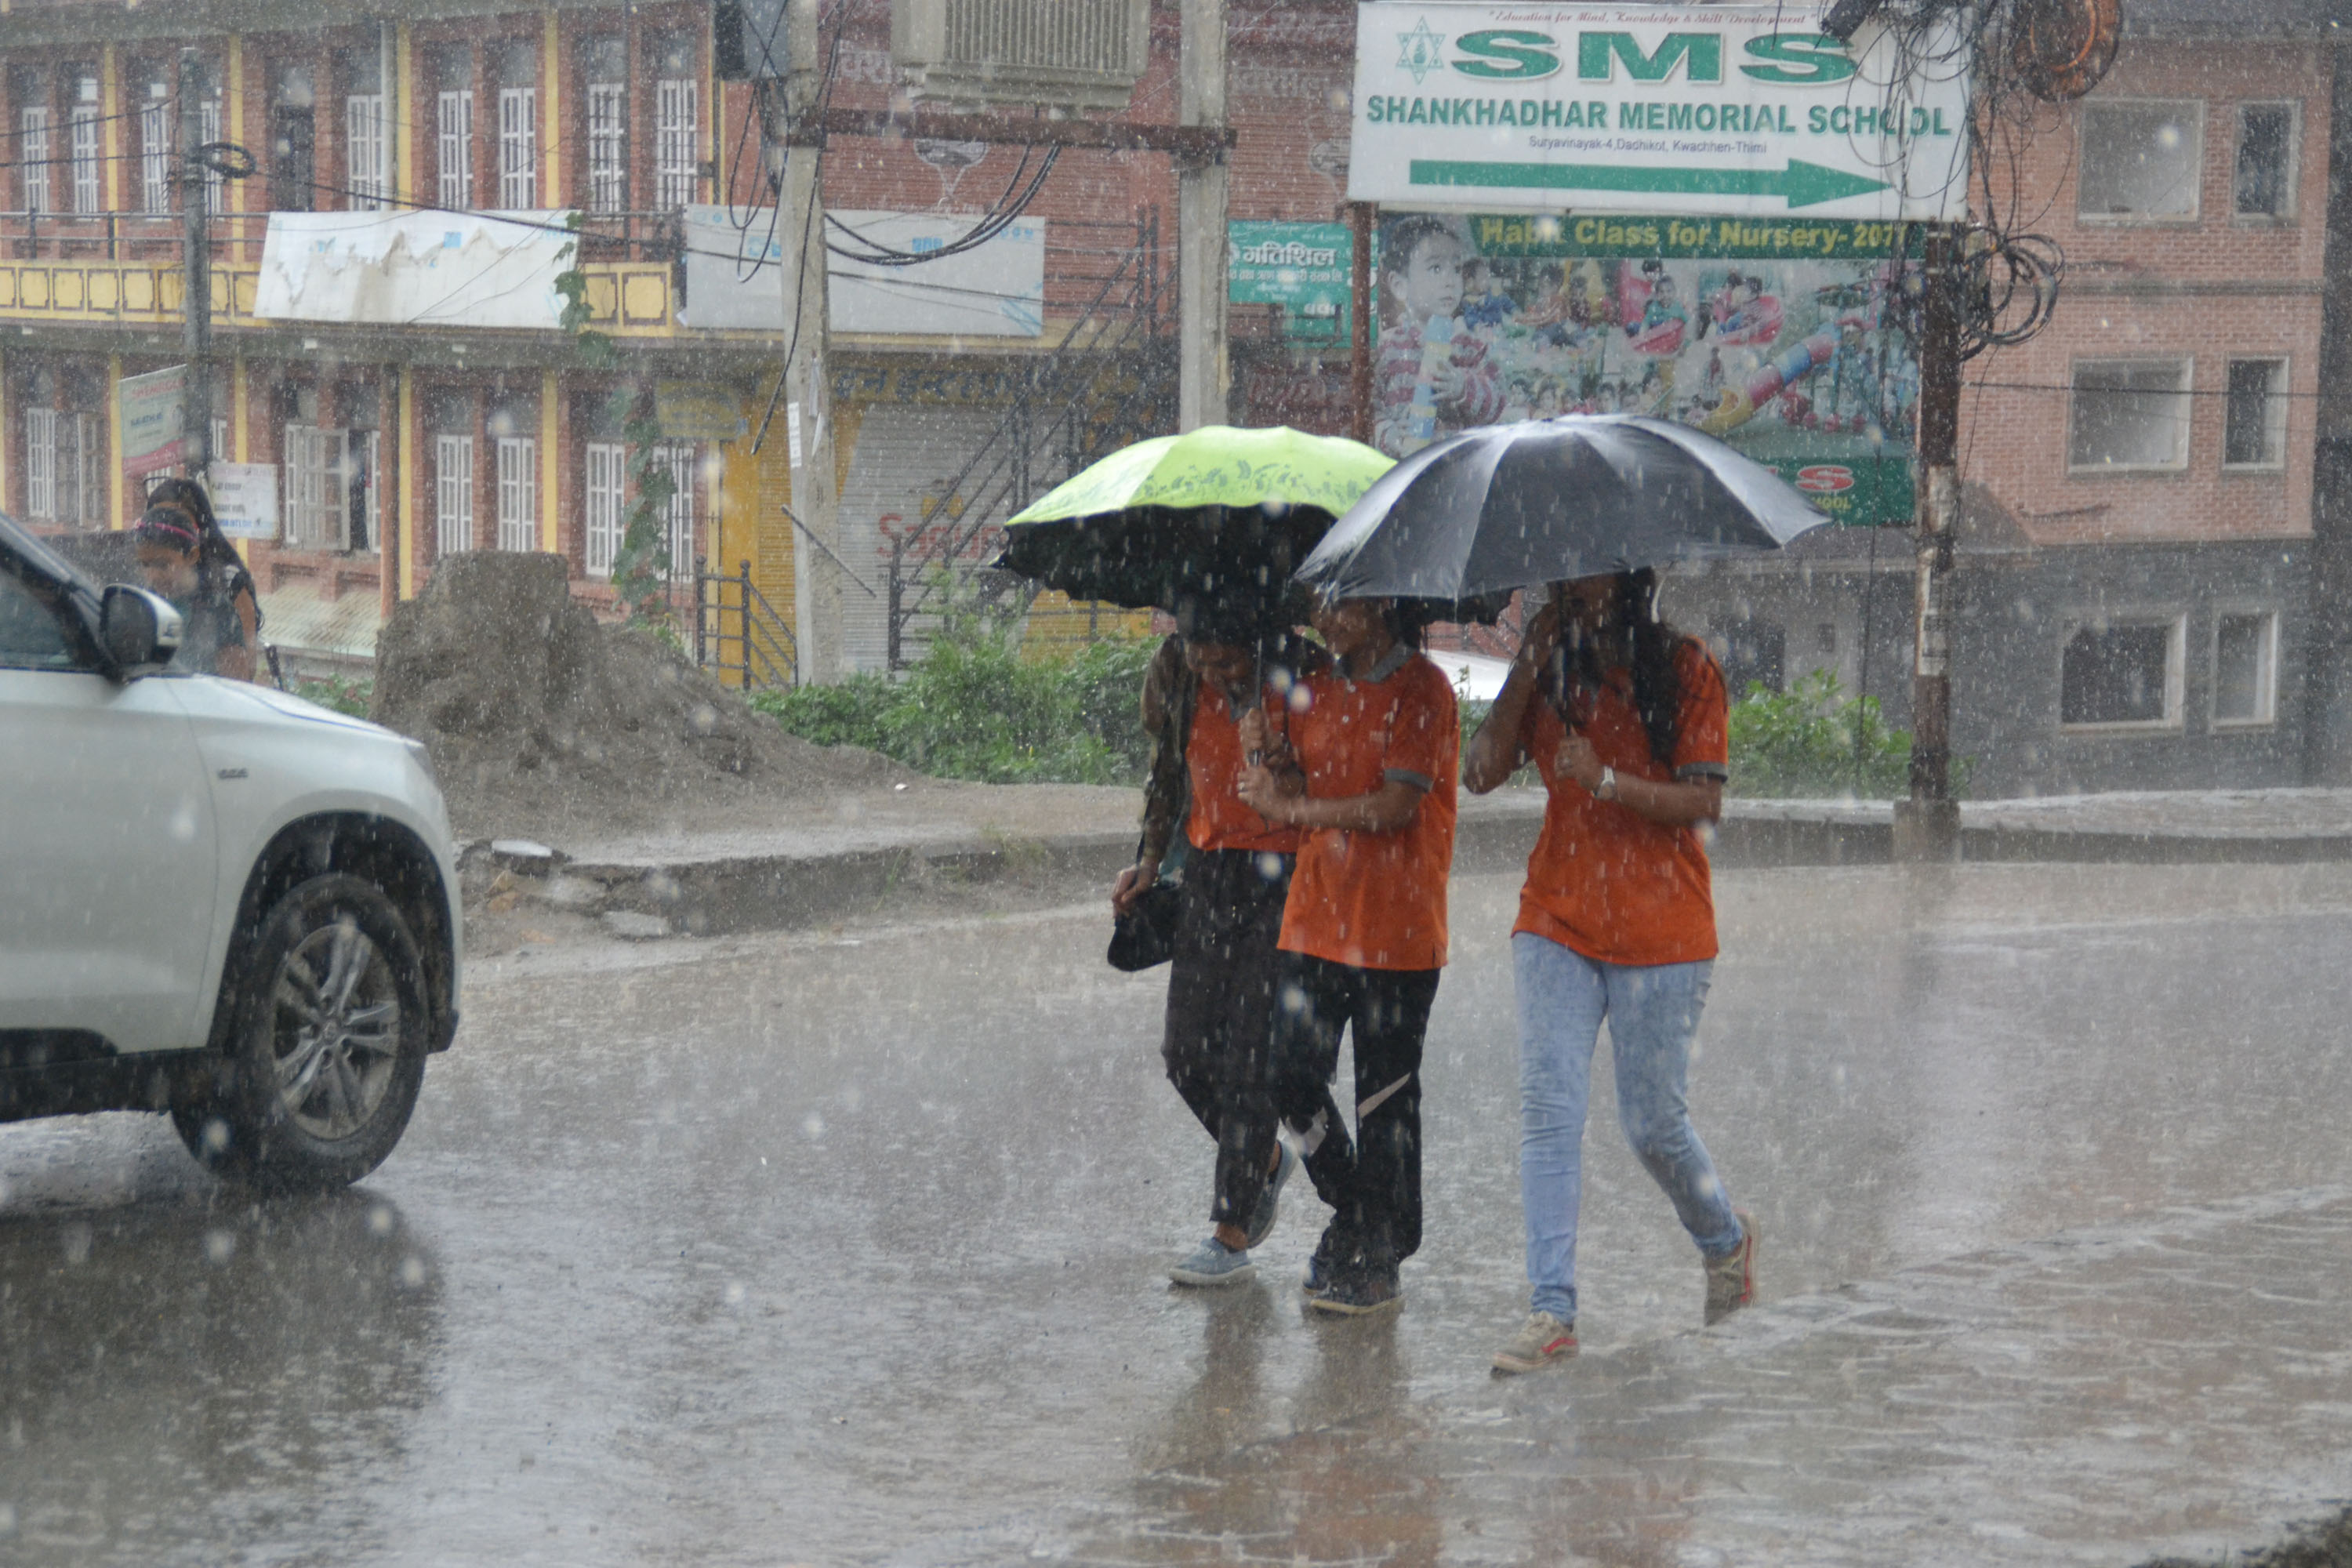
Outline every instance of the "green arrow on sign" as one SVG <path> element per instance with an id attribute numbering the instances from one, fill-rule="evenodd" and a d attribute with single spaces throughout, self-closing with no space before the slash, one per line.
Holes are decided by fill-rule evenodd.
<path id="1" fill-rule="evenodd" d="M 1708 196 L 1784 196 L 1790 210 L 1887 189 L 1890 184 L 1790 158 L 1784 170 L 1656 167 L 1412 160 L 1408 174 L 1412 184 L 1553 189 Z"/>

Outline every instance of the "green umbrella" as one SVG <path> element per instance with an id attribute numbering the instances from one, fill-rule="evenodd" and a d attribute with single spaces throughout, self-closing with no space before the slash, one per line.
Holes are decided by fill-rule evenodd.
<path id="1" fill-rule="evenodd" d="M 1394 461 L 1370 447 L 1344 438 L 1311 436 L 1287 427 L 1255 429 L 1208 425 L 1180 436 L 1150 438 L 1114 453 L 1071 478 L 1013 518 L 1007 526 L 1080 519 L 1143 509 L 1244 508 L 1268 505 L 1313 508 L 1335 517 L 1348 509 Z"/>
<path id="2" fill-rule="evenodd" d="M 1204 426 L 1182 436 L 1149 439 L 1108 457 L 1063 484 L 1007 523 L 1007 545 L 994 565 L 1080 599 L 1167 610 L 1183 623 L 1197 616 L 1231 629 L 1247 625 L 1288 626 L 1298 613 L 1287 601 L 1290 575 L 1341 512 L 1393 463 L 1375 449 L 1341 438 L 1314 437 L 1293 430 Z"/>

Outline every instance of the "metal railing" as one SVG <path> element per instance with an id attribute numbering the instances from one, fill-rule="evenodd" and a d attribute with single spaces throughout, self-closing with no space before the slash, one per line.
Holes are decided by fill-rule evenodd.
<path id="1" fill-rule="evenodd" d="M 964 564 L 991 551 L 989 534 L 1052 485 L 1119 447 L 1175 427 L 1174 313 L 1163 310 L 1175 279 L 1162 255 L 1157 208 L 1139 210 L 1127 247 L 1103 252 L 1091 295 L 1075 305 L 1072 332 L 1054 352 L 1025 365 L 1025 383 L 996 426 L 939 491 L 945 499 L 911 540 L 894 540 L 887 574 L 887 657 L 890 669 L 905 667 L 908 629 L 919 616 L 938 613 L 958 574 L 967 578 L 981 604 L 1002 603 L 1027 590 Z"/>
<path id="2" fill-rule="evenodd" d="M 797 684 L 797 644 L 793 630 L 752 581 L 751 562 L 743 561 L 735 575 L 714 574 L 698 559 L 694 573 L 694 654 L 698 666 L 746 691 L 756 689 L 788 689 Z"/>

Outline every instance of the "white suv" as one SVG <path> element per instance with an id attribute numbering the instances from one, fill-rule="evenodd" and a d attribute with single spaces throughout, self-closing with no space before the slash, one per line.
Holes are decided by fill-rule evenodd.
<path id="1" fill-rule="evenodd" d="M 446 1048 L 457 1028 L 460 924 L 457 878 L 443 801 L 423 747 L 387 731 L 259 686 L 165 669 L 179 634 L 176 612 L 142 588 L 99 585 L 16 524 L 0 517 L 0 1121 L 109 1110 L 167 1111 L 195 1157 L 219 1172 L 274 1190 L 341 1186 L 371 1172 L 396 1144 L 414 1109 L 427 1054 Z"/>

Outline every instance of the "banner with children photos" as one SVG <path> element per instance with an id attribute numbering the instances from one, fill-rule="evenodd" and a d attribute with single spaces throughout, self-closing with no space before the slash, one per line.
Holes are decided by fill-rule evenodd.
<path id="1" fill-rule="evenodd" d="M 1401 458 L 1456 429 L 1563 413 L 1629 412 L 1677 420 L 1717 436 L 1780 473 L 1840 523 L 1859 526 L 1908 523 L 1913 512 L 1912 463 L 1919 381 L 1916 348 L 1897 321 L 1901 273 L 1916 268 L 1922 234 L 1916 226 L 1854 221 L 1411 214 L 1388 218 L 1377 236 L 1375 444 Z"/>

